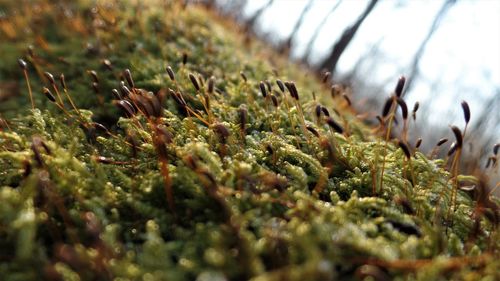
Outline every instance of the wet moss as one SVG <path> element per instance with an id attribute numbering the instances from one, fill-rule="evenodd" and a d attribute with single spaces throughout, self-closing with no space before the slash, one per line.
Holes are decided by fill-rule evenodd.
<path id="1" fill-rule="evenodd" d="M 232 23 L 201 7 L 170 1 L 149 4 L 79 1 L 54 3 L 39 0 L 35 5 L 2 3 L 0 29 L 2 35 L 0 77 L 2 91 L 8 83 L 15 83 L 17 91 L 9 91 L 0 105 L 1 115 L 9 121 L 0 133 L 0 275 L 6 280 L 240 280 L 275 280 L 392 279 L 427 280 L 495 278 L 498 261 L 498 211 L 492 199 L 477 201 L 465 192 L 457 191 L 456 207 L 451 197 L 456 186 L 441 159 L 433 160 L 418 152 L 410 157 L 411 169 L 403 151 L 394 142 L 382 140 L 361 122 L 340 95 L 334 98 L 312 73 L 288 62 L 256 40 L 248 42 Z M 43 72 L 66 75 L 67 92 L 79 109 L 73 109 L 61 85 L 56 86 L 65 103 L 57 105 L 40 94 L 43 86 L 56 90 L 44 77 Z M 314 110 L 318 103 L 332 110 L 332 116 L 344 129 L 343 135 L 333 131 L 321 117 L 319 123 Z M 31 111 L 25 79 L 17 64 L 18 57 L 26 59 L 36 107 Z M 137 113 L 126 117 L 110 91 L 118 89 Z M 300 95 L 299 100 L 280 90 L 275 80 L 294 81 Z M 262 97 L 259 83 L 268 79 L 274 99 Z M 135 88 L 127 81 L 123 70 L 130 69 Z M 214 77 L 215 92 L 208 92 L 208 79 Z M 169 65 L 176 74 L 173 81 L 164 69 Z M 91 69 L 97 73 L 98 83 L 92 87 Z M 196 90 L 188 74 L 193 74 L 201 89 Z M 241 108 L 246 110 L 245 126 L 241 126 Z M 318 132 L 319 138 L 304 128 L 310 126 Z"/>

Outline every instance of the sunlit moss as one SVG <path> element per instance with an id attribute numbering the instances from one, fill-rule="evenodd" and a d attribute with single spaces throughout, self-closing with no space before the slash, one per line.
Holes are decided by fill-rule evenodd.
<path id="1" fill-rule="evenodd" d="M 93 2 L 87 1 L 55 4 L 40 0 L 37 5 L 1 3 L 0 8 L 6 18 L 0 22 L 0 32 L 7 42 L 0 44 L 0 80 L 18 82 L 20 95 L 13 95 L 0 105 L 3 118 L 7 118 L 9 126 L 0 132 L 0 274 L 4 280 L 56 280 L 57 276 L 70 280 L 304 280 L 361 279 L 365 276 L 386 276 L 390 279 L 422 280 L 495 278 L 499 241 L 496 221 L 487 218 L 475 219 L 476 202 L 459 190 L 456 210 L 448 216 L 453 186 L 442 160 L 432 160 L 417 151 L 410 159 L 415 179 L 411 175 L 404 153 L 394 143 L 381 141 L 359 120 L 341 97 L 331 97 L 329 91 L 310 72 L 290 63 L 258 42 L 246 42 L 236 29 L 211 11 L 195 6 L 183 7 L 179 1 L 136 3 Z M 158 118 L 140 112 L 129 118 L 113 104 L 111 90 L 118 87 L 125 68 L 131 70 L 137 93 L 165 95 Z M 43 77 L 45 71 L 66 76 L 68 93 L 78 106 L 78 112 L 65 100 L 66 114 L 41 94 L 42 86 L 51 87 Z M 317 103 L 324 105 L 347 133 L 337 134 L 323 121 L 317 122 L 314 110 Z M 37 109 L 31 110 L 23 76 L 15 62 L 23 57 L 28 63 Z M 275 82 L 278 78 L 284 81 L 294 81 L 300 94 L 298 102 L 304 111 L 304 121 L 289 92 L 282 93 Z M 258 84 L 269 80 L 279 106 L 262 96 Z M 190 110 L 178 105 L 168 89 L 181 93 Z M 384 160 L 383 190 L 376 197 L 372 189 L 378 185 Z M 92 88 L 89 70 L 95 70 L 98 76 L 97 93 Z M 173 207 L 168 202 L 166 173 L 171 181 Z M 202 85 L 197 92 L 188 77 L 191 72 Z M 215 93 L 208 93 L 208 79 L 215 76 Z M 242 103 L 248 114 L 242 131 L 241 116 Z M 175 73 L 175 81 L 171 80 L 164 69 L 170 65 Z M 314 127 L 320 137 L 305 131 L 301 124 Z M 473 177 L 463 177 L 459 180 L 474 181 Z M 476 222 L 481 230 L 473 235 Z M 102 63 L 110 60 L 112 69 Z"/>

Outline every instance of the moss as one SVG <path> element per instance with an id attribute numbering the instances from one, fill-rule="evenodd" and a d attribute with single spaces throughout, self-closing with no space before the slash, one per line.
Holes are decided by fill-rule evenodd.
<path id="1" fill-rule="evenodd" d="M 148 4 L 82 1 L 54 3 L 39 0 L 36 5 L 1 3 L 4 19 L 0 22 L 1 46 L 0 83 L 16 82 L 19 94 L 10 94 L 0 106 L 2 117 L 9 121 L 0 133 L 0 275 L 5 280 L 222 280 L 315 280 L 375 278 L 422 280 L 495 278 L 499 242 L 496 222 L 487 218 L 474 219 L 478 204 L 462 191 L 457 192 L 456 209 L 451 213 L 453 184 L 442 160 L 433 160 L 418 152 L 410 158 L 411 168 L 402 151 L 391 142 L 382 141 L 363 124 L 340 96 L 331 97 L 329 91 L 310 72 L 290 63 L 255 40 L 247 41 L 232 24 L 204 8 L 190 5 L 185 9 L 177 0 Z M 55 89 L 43 76 L 44 71 L 66 75 L 67 92 L 79 109 L 73 109 L 61 86 L 57 86 L 64 101 L 65 112 L 41 94 L 43 85 L 55 93 Z M 127 117 L 116 105 L 111 90 L 120 87 L 120 79 L 133 92 L 125 98 L 141 110 Z M 338 134 L 314 114 L 317 103 L 325 106 L 346 132 Z M 19 57 L 27 61 L 36 108 L 31 110 L 24 76 L 15 63 Z M 275 80 L 294 81 L 300 95 L 298 101 L 277 87 Z M 260 92 L 259 82 L 267 80 L 272 84 L 265 99 Z M 135 86 L 127 85 L 124 68 L 130 69 Z M 96 70 L 99 82 L 92 89 L 90 70 Z M 171 66 L 175 73 L 175 81 L 169 79 L 165 66 Z M 196 90 L 189 77 L 193 73 L 202 89 Z M 209 78 L 213 76 L 216 91 L 209 92 Z M 313 127 L 318 133 L 318 138 L 303 126 Z M 271 94 L 275 96 L 279 106 L 273 106 Z M 179 102 L 181 94 L 188 107 Z M 112 68 L 102 63 L 109 59 Z M 383 187 L 379 184 L 383 169 Z"/>

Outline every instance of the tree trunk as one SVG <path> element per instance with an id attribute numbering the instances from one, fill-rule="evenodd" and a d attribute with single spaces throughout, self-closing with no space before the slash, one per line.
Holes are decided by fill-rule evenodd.
<path id="1" fill-rule="evenodd" d="M 339 60 L 339 59 L 350 43 L 361 25 L 366 18 L 373 9 L 378 1 L 379 0 L 371 0 L 370 2 L 361 15 L 356 21 L 353 25 L 345 29 L 341 37 L 335 44 L 330 54 L 320 65 L 320 69 L 326 69 L 332 72 L 332 78 L 334 74 Z"/>

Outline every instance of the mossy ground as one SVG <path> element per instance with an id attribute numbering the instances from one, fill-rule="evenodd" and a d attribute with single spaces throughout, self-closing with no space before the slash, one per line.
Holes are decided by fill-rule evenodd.
<path id="1" fill-rule="evenodd" d="M 251 38 L 245 38 L 231 23 L 203 8 L 172 1 L 147 3 L 99 1 L 44 1 L 12 3 L 0 1 L 0 60 L 1 114 L 5 121 L 0 132 L 0 275 L 3 280 L 329 280 L 337 279 L 352 280 L 438 280 L 443 279 L 496 280 L 499 266 L 498 208 L 488 198 L 474 201 L 467 193 L 458 190 L 455 204 L 451 198 L 457 184 L 446 168 L 446 159 L 430 160 L 416 149 L 409 161 L 394 141 L 385 142 L 367 125 L 358 120 L 341 94 L 335 96 L 308 71 L 290 63 Z M 43 73 L 64 74 L 68 93 L 80 110 L 72 109 L 63 87 L 56 82 L 62 102 L 51 102 L 41 93 L 44 85 L 56 96 L 56 89 Z M 126 118 L 111 89 L 120 89 L 140 112 Z M 22 70 L 18 65 L 18 57 L 26 60 L 36 108 L 32 110 Z M 294 81 L 299 95 L 298 100 L 279 88 L 275 80 Z M 324 111 L 318 120 L 315 109 L 321 103 L 344 131 L 330 129 Z M 124 68 L 131 71 L 135 88 L 125 81 Z M 479 182 L 471 176 L 458 176 L 459 181 Z M 169 65 L 175 73 L 174 82 L 164 69 Z M 267 97 L 263 98 L 258 81 L 270 81 L 263 84 Z M 188 76 L 194 74 L 199 91 Z M 91 69 L 97 73 L 97 79 L 88 73 Z M 119 84 L 122 79 L 130 93 Z"/>

